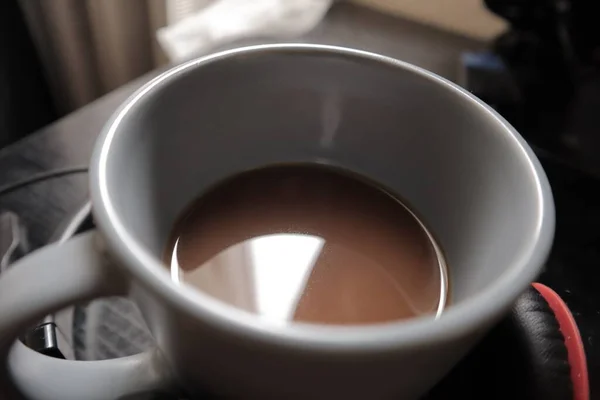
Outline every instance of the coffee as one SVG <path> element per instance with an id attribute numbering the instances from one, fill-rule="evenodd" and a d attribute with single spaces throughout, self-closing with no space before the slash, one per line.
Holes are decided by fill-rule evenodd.
<path id="1" fill-rule="evenodd" d="M 276 323 L 303 322 L 338 325 L 379 323 L 427 314 L 440 314 L 446 301 L 447 283 L 445 264 L 439 249 L 426 229 L 410 210 L 394 196 L 370 182 L 340 169 L 312 164 L 273 166 L 241 173 L 216 185 L 191 204 L 174 225 L 165 254 L 165 260 L 174 281 L 186 283 L 220 300 Z"/>

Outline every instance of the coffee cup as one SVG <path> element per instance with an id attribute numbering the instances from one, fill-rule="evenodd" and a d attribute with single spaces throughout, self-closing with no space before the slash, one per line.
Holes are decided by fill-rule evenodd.
<path id="1" fill-rule="evenodd" d="M 438 382 L 509 309 L 518 296 L 537 277 L 550 250 L 554 229 L 554 207 L 548 181 L 534 153 L 514 129 L 486 104 L 451 82 L 422 69 L 397 60 L 359 50 L 308 44 L 279 44 L 241 48 L 204 57 L 173 68 L 142 87 L 117 110 L 98 139 L 91 163 L 90 190 L 97 230 L 39 250 L 21 260 L 0 277 L 0 344 L 11 379 L 27 397 L 40 400 L 114 399 L 145 392 L 182 390 L 191 397 L 205 391 L 231 397 L 291 399 L 416 399 Z M 360 174 L 399 193 L 412 204 L 438 240 L 448 264 L 452 301 L 438 318 L 426 316 L 401 321 L 361 326 L 329 326 L 300 323 L 275 326 L 185 285 L 174 284 L 161 260 L 169 230 L 183 208 L 210 186 L 238 172 L 272 163 L 333 163 Z M 36 353 L 15 338 L 42 316 L 73 303 L 111 295 L 129 296 L 139 307 L 156 343 L 155 348 L 132 357 L 86 362 L 55 359 Z"/>

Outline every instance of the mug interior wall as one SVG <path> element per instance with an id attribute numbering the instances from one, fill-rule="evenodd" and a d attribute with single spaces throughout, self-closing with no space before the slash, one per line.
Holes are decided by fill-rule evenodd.
<path id="1" fill-rule="evenodd" d="M 109 193 L 119 215 L 134 237 L 160 257 L 171 225 L 182 210 L 209 186 L 234 173 L 270 163 L 305 161 L 331 163 L 352 169 L 380 182 L 404 198 L 436 236 L 445 254 L 449 268 L 453 302 L 458 302 L 484 288 L 522 255 L 539 227 L 540 211 L 537 183 L 524 152 L 502 124 L 484 108 L 442 82 L 408 68 L 399 68 L 376 61 L 323 52 L 289 52 L 247 54 L 219 60 L 199 68 L 190 68 L 161 83 L 134 106 L 120 124 L 108 166 Z"/>

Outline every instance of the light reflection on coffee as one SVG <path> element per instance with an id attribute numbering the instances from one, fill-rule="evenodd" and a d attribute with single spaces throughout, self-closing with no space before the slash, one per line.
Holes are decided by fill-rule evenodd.
<path id="1" fill-rule="evenodd" d="M 447 294 L 446 270 L 441 254 L 423 226 L 403 204 L 383 190 L 332 167 L 302 165 L 298 166 L 274 166 L 240 174 L 216 186 L 193 203 L 174 226 L 165 257 L 174 281 L 187 283 L 209 295 L 275 323 L 297 321 L 325 324 L 362 324 L 377 323 L 442 312 Z"/>

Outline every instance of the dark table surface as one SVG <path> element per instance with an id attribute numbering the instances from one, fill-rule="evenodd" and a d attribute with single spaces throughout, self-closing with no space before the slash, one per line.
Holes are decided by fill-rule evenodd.
<path id="1" fill-rule="evenodd" d="M 554 251 L 540 280 L 555 289 L 568 303 L 580 328 L 588 358 L 592 396 L 600 391 L 600 253 L 600 182 L 583 173 L 567 167 L 549 157 L 539 155 L 548 174 L 555 197 L 557 212 L 557 227 Z M 459 55 L 466 50 L 478 50 L 484 47 L 481 43 L 438 31 L 410 22 L 383 15 L 350 5 L 341 5 L 334 8 L 323 23 L 304 40 L 310 42 L 345 45 L 382 53 L 416 64 L 451 79 L 457 76 Z M 67 167 L 87 165 L 96 138 L 108 117 L 134 90 L 157 73 L 154 72 L 104 97 L 51 125 L 0 151 L 0 186 L 18 181 L 35 173 Z M 29 232 L 29 238 L 33 247 L 38 247 L 46 243 L 65 218 L 87 200 L 87 176 L 79 174 L 50 180 L 29 186 L 0 197 L 0 210 L 12 210 L 22 218 Z"/>

